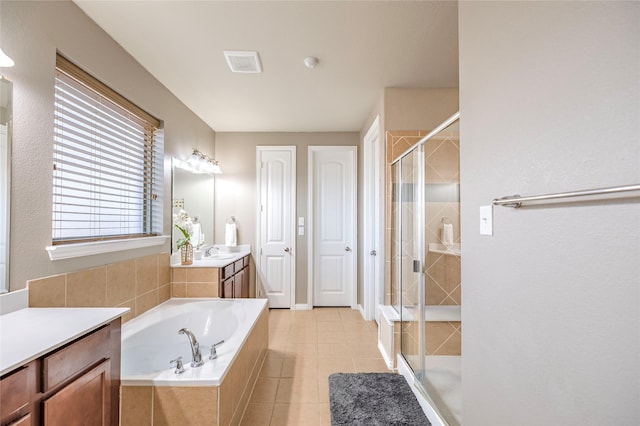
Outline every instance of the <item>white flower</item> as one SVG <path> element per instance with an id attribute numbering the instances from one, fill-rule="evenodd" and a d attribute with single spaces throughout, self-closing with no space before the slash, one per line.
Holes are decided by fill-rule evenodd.
<path id="1" fill-rule="evenodd" d="M 192 220 L 189 216 L 185 210 L 181 209 L 178 213 L 173 215 L 173 222 L 175 227 L 181 231 L 184 237 L 178 240 L 176 246 L 179 249 L 186 243 L 190 242 L 190 238 L 193 231 L 193 224 Z"/>

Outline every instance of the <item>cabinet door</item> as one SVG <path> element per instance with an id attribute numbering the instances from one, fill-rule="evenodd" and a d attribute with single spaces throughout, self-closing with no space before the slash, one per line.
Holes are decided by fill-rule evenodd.
<path id="1" fill-rule="evenodd" d="M 110 381 L 111 365 L 110 360 L 106 360 L 101 363 L 44 401 L 44 426 L 106 426 L 110 424 L 111 406 L 111 396 Z"/>
<path id="2" fill-rule="evenodd" d="M 234 296 L 232 297 L 238 298 L 243 297 L 242 287 L 244 280 L 245 271 L 244 269 L 240 269 L 236 274 L 234 277 L 235 280 L 234 285 Z"/>
<path id="3" fill-rule="evenodd" d="M 223 283 L 223 296 L 221 297 L 228 298 L 233 298 L 234 296 L 234 292 L 235 276 L 231 276 L 230 278 L 226 279 Z"/>
<path id="4" fill-rule="evenodd" d="M 249 298 L 250 296 L 250 267 L 247 265 L 243 270 L 243 275 L 241 293 L 242 291 L 241 297 L 245 298 Z"/>

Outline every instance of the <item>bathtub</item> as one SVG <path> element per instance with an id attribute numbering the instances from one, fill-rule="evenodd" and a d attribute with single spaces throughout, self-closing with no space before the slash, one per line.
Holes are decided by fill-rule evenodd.
<path id="1" fill-rule="evenodd" d="M 122 327 L 121 383 L 122 389 L 122 425 L 135 424 L 143 414 L 153 424 L 206 424 L 219 425 L 239 422 L 267 352 L 268 342 L 268 312 L 266 299 L 225 299 L 173 298 L 126 323 Z M 188 338 L 177 331 L 184 327 L 191 329 L 200 344 L 204 366 L 191 368 L 192 353 Z M 190 405 L 197 404 L 211 411 L 204 413 L 199 410 L 175 410 L 176 404 L 180 405 L 182 399 Z M 182 356 L 185 371 L 181 374 L 175 374 L 175 367 L 170 367 L 170 361 Z M 224 339 L 217 349 L 218 358 L 209 360 L 210 346 Z M 208 419 L 207 423 L 203 423 L 203 418 Z"/>

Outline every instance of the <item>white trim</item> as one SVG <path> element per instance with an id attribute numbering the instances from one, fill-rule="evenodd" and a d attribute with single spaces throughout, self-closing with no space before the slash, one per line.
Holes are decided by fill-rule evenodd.
<path id="1" fill-rule="evenodd" d="M 111 240 L 50 246 L 46 247 L 51 261 L 74 258 L 126 250 L 163 245 L 170 237 L 169 235 L 158 236 L 117 240 Z"/>
<path id="2" fill-rule="evenodd" d="M 307 304 L 295 304 L 293 308 L 291 309 L 300 310 L 311 310 L 312 308 Z"/>
<path id="3" fill-rule="evenodd" d="M 358 303 L 356 308 L 360 313 L 364 320 L 368 320 L 365 315 L 365 311 L 363 305 Z"/>
<path id="4" fill-rule="evenodd" d="M 402 355 L 398 353 L 397 358 L 397 369 L 399 373 L 403 375 L 409 386 L 416 397 L 420 405 L 432 426 L 450 426 L 441 416 L 434 407 L 435 405 L 418 387 L 415 382 L 415 377 L 411 369 Z"/>
<path id="5" fill-rule="evenodd" d="M 350 307 L 353 309 L 357 309 L 357 300 L 358 244 L 357 232 L 358 218 L 357 170 L 357 146 L 308 146 L 308 153 L 307 160 L 308 170 L 307 179 L 308 183 L 307 192 L 307 227 L 308 247 L 307 260 L 308 258 L 307 291 L 307 303 L 312 309 L 314 305 L 313 300 L 314 293 L 313 284 L 314 263 L 313 236 L 313 209 L 314 177 L 313 156 L 314 152 L 321 151 L 339 150 L 352 151 L 354 155 L 353 173 L 354 191 L 354 199 L 356 202 L 354 214 L 353 247 L 353 253 L 357 254 L 354 261 L 353 274 L 353 282 Z"/>
<path id="6" fill-rule="evenodd" d="M 28 287 L 23 289 L 17 290 L 6 293 L 0 295 L 0 315 L 8 314 L 8 313 L 23 309 L 28 307 Z"/>
<path id="7" fill-rule="evenodd" d="M 292 258 L 291 267 L 290 305 L 289 309 L 293 310 L 298 309 L 296 306 L 296 263 L 297 257 L 296 253 L 297 231 L 297 219 L 296 215 L 297 197 L 297 183 L 296 179 L 297 173 L 296 167 L 297 163 L 297 153 L 296 146 L 290 145 L 285 146 L 256 146 L 256 250 L 255 263 L 258 277 L 262 275 L 258 273 L 260 269 L 261 255 L 261 177 L 261 157 L 260 153 L 264 151 L 287 151 L 291 152 L 291 185 L 293 189 L 291 193 L 291 241 L 290 245 Z M 268 299 L 268 295 L 264 293 L 264 297 Z"/>
<path id="8" fill-rule="evenodd" d="M 394 371 L 392 357 L 390 358 L 385 349 L 384 350 L 384 346 L 380 340 L 378 338 L 377 347 L 386 365 L 389 370 Z"/>
<path id="9" fill-rule="evenodd" d="M 361 251 L 362 267 L 364 318 L 368 320 L 377 319 L 376 307 L 384 301 L 384 285 L 382 281 L 384 276 L 384 256 L 385 252 L 384 243 L 384 192 L 381 180 L 384 168 L 381 164 L 381 158 L 384 158 L 381 152 L 380 123 L 377 115 L 363 139 L 364 150 L 363 169 L 364 186 L 363 215 L 363 246 Z M 370 254 L 370 250 L 376 250 L 376 257 Z"/>

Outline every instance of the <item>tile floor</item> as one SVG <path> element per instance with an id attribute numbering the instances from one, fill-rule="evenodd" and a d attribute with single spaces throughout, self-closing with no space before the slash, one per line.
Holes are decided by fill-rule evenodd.
<path id="1" fill-rule="evenodd" d="M 271 309 L 269 319 L 269 352 L 265 361 L 242 421 L 242 425 L 272 425 L 277 426 L 330 425 L 328 375 L 337 372 L 389 372 L 377 348 L 377 326 L 375 321 L 364 321 L 359 311 L 346 308 L 318 308 L 308 311 L 298 311 Z"/>

